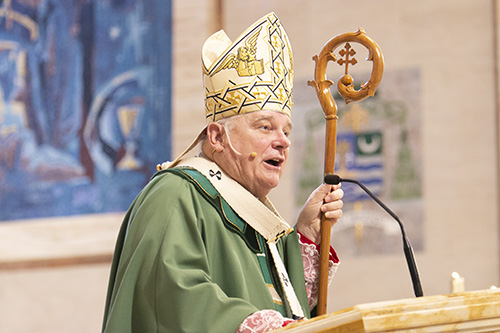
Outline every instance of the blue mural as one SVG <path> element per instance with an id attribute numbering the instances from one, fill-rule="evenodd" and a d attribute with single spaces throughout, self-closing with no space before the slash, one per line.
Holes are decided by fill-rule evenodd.
<path id="1" fill-rule="evenodd" d="M 10 220 L 119 211 L 125 210 L 155 170 L 155 165 L 168 159 L 171 152 L 170 88 L 171 68 L 171 0 L 0 0 L 0 221 Z"/>

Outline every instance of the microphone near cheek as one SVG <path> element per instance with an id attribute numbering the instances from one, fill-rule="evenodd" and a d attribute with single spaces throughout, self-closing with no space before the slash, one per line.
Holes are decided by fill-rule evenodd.
<path id="1" fill-rule="evenodd" d="M 231 150 L 235 153 L 240 156 L 244 156 L 245 155 L 241 153 L 232 146 L 231 140 L 229 134 L 229 130 L 228 132 L 226 128 L 226 131 L 228 140 L 228 144 Z M 255 158 L 257 155 L 257 153 L 255 152 L 251 152 L 248 156 L 251 158 Z"/>

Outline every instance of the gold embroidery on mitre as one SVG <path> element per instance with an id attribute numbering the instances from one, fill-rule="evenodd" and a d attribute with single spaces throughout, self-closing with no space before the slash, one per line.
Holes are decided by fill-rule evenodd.
<path id="1" fill-rule="evenodd" d="M 259 75 L 264 73 L 264 66 L 263 59 L 255 60 L 257 50 L 256 46 L 258 37 L 262 28 L 260 26 L 259 29 L 245 40 L 245 45 L 238 48 L 237 50 L 237 54 L 228 54 L 226 58 L 222 62 L 213 72 L 212 75 L 216 74 L 222 70 L 235 68 L 239 76 L 250 76 Z"/>
<path id="2" fill-rule="evenodd" d="M 286 34 L 275 13 L 271 13 L 256 22 L 241 35 L 236 41 L 232 42 L 222 30 L 214 34 L 205 42 L 202 55 L 203 63 L 203 73 L 205 92 L 205 111 L 208 122 L 214 121 L 239 114 L 263 110 L 277 111 L 291 116 L 293 80 L 293 58 L 290 43 Z"/>

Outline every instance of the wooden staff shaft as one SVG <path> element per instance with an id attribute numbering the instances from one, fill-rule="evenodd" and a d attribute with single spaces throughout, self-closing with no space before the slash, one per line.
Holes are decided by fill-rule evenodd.
<path id="1" fill-rule="evenodd" d="M 317 312 L 318 315 L 322 315 L 327 313 L 328 282 L 329 270 L 330 244 L 331 226 L 330 222 L 323 213 L 321 217 L 321 232 L 320 255 L 319 289 Z M 325 163 L 324 170 L 325 175 L 334 173 L 337 129 L 337 115 L 331 115 L 326 117 Z"/>
<path id="2" fill-rule="evenodd" d="M 325 158 L 325 174 L 334 174 L 337 128 L 337 107 L 334 99 L 330 91 L 330 86 L 334 83 L 327 79 L 326 68 L 329 61 L 337 62 L 337 59 L 332 52 L 341 44 L 351 42 L 356 42 L 361 44 L 369 50 L 369 55 L 366 59 L 373 61 L 373 66 L 372 73 L 369 80 L 361 85 L 361 90 L 355 90 L 353 84 L 353 79 L 347 72 L 347 61 L 346 64 L 346 73 L 339 80 L 337 86 L 340 95 L 345 99 L 346 103 L 353 101 L 360 101 L 370 96 L 374 96 L 375 91 L 379 84 L 382 77 L 384 65 L 383 57 L 379 47 L 375 42 L 368 37 L 361 27 L 356 33 L 347 33 L 333 37 L 323 48 L 318 56 L 312 57 L 316 61 L 314 80 L 307 83 L 315 89 L 324 113 L 326 117 L 326 135 Z M 317 310 L 318 315 L 326 314 L 328 290 L 328 275 L 330 240 L 331 224 L 322 213 L 321 224 L 320 263 L 319 290 Z M 346 52 L 349 52 L 350 44 L 345 44 Z"/>

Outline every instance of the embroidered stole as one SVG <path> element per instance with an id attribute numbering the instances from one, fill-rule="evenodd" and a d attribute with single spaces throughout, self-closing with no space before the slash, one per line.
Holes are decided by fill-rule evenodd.
<path id="1" fill-rule="evenodd" d="M 201 157 L 193 157 L 180 162 L 179 167 L 185 166 L 190 167 L 195 169 L 205 176 L 236 213 L 258 233 L 267 243 L 270 252 L 285 296 L 290 308 L 292 319 L 304 318 L 304 314 L 301 306 L 295 293 L 287 272 L 279 254 L 276 243 L 281 237 L 293 231 L 289 224 L 281 217 L 272 204 L 266 197 L 264 201 L 259 200 L 234 180 L 227 175 L 219 168 L 217 164 Z M 258 258 L 262 269 L 262 258 Z M 266 280 L 266 284 L 271 282 Z"/>

